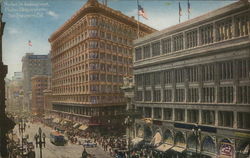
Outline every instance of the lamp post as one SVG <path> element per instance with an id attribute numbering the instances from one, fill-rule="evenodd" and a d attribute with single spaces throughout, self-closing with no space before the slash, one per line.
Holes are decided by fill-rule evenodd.
<path id="1" fill-rule="evenodd" d="M 22 118 L 18 125 L 19 129 L 19 133 L 21 133 L 21 140 L 22 148 L 22 152 L 21 153 L 23 158 L 23 144 L 24 146 L 23 141 L 24 141 L 23 134 L 24 133 L 26 128 L 26 124 L 23 120 Z"/>
<path id="2" fill-rule="evenodd" d="M 42 158 L 42 148 L 45 147 L 45 136 L 46 138 L 45 133 L 42 133 L 42 131 L 40 127 L 39 126 L 38 134 L 35 135 L 36 145 L 37 148 L 39 145 L 40 151 L 40 158 Z"/>
<path id="3" fill-rule="evenodd" d="M 128 132 L 128 137 L 127 135 L 128 143 L 128 158 L 130 158 L 130 152 L 131 144 L 131 140 L 130 129 L 133 124 L 133 119 L 129 117 L 131 116 L 127 116 L 125 119 L 124 125 L 125 124 L 126 125 Z"/>
<path id="4" fill-rule="evenodd" d="M 196 123 L 192 130 L 194 135 L 195 135 L 196 147 L 196 158 L 200 157 L 198 155 L 198 142 L 201 135 L 201 130 L 198 125 L 197 123 Z"/>

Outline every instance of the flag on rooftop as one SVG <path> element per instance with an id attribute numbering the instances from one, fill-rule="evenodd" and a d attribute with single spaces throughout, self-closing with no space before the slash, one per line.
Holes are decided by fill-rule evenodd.
<path id="1" fill-rule="evenodd" d="M 146 19 L 148 19 L 147 15 L 143 8 L 142 9 L 141 5 L 138 5 L 138 15 L 144 17 Z"/>
<path id="2" fill-rule="evenodd" d="M 28 44 L 28 46 L 32 46 L 32 43 L 29 39 Z"/>

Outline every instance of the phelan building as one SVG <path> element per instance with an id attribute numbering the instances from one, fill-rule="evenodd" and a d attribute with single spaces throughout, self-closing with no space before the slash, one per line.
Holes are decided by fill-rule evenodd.
<path id="1" fill-rule="evenodd" d="M 171 155 L 174 157 L 191 157 L 200 154 L 202 158 L 228 157 L 233 158 L 249 157 L 250 135 L 250 28 L 250 3 L 247 1 L 240 1 L 163 30 L 144 37 L 134 41 L 135 51 L 134 63 L 135 93 L 135 103 L 136 107 L 143 115 L 143 119 L 137 119 L 135 123 L 135 134 L 138 140 L 145 140 L 150 142 L 155 146 L 155 150 L 162 154 Z"/>
<path id="2" fill-rule="evenodd" d="M 59 117 L 81 122 L 89 125 L 93 125 L 113 124 L 117 123 L 121 125 L 120 122 L 112 122 L 124 112 L 126 104 L 123 94 L 119 88 L 123 83 L 123 77 L 128 76 L 132 76 L 132 40 L 137 39 L 137 28 L 138 24 L 134 17 L 129 17 L 100 3 L 96 0 L 88 0 L 86 4 L 79 10 L 64 24 L 50 36 L 49 41 L 51 45 L 52 75 L 52 93 L 53 97 L 51 112 L 55 115 L 59 115 Z M 141 36 L 152 33 L 155 30 L 141 23 L 139 24 Z M 120 121 L 118 118 L 116 121 Z"/>

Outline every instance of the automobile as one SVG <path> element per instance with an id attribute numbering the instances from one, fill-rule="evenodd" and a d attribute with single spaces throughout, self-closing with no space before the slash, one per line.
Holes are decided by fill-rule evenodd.
<path id="1" fill-rule="evenodd" d="M 92 142 L 89 140 L 87 141 L 86 141 L 82 143 L 83 147 L 97 147 L 97 143 Z"/>

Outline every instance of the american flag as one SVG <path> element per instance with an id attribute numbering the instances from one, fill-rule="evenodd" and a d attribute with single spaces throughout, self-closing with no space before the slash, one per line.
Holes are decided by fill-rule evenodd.
<path id="1" fill-rule="evenodd" d="M 190 14 L 191 11 L 190 4 L 189 0 L 188 1 L 188 13 Z"/>
<path id="2" fill-rule="evenodd" d="M 182 16 L 182 10 L 180 2 L 179 3 L 179 16 Z"/>
<path id="3" fill-rule="evenodd" d="M 32 43 L 29 39 L 28 44 L 28 46 L 32 46 Z"/>
<path id="4" fill-rule="evenodd" d="M 138 14 L 146 19 L 148 19 L 147 16 L 146 12 L 144 10 L 141 6 L 142 5 L 138 5 Z"/>

